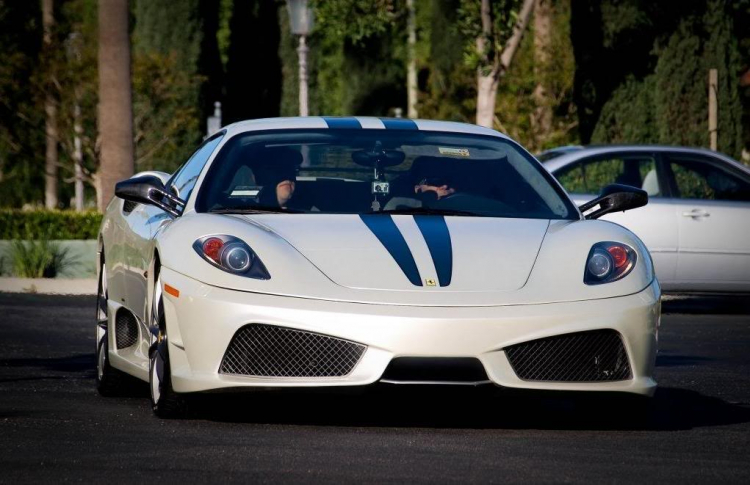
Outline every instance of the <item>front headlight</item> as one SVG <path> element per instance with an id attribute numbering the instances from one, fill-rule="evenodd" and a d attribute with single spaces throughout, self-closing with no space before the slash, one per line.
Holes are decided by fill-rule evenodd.
<path id="1" fill-rule="evenodd" d="M 636 263 L 636 253 L 631 247 L 617 242 L 601 242 L 594 245 L 591 249 L 588 256 L 584 273 L 584 283 L 588 285 L 596 285 L 616 281 L 624 277 L 632 271 Z"/>
<path id="2" fill-rule="evenodd" d="M 212 265 L 224 271 L 241 276 L 265 280 L 270 279 L 270 275 L 262 262 L 248 244 L 236 237 L 227 235 L 211 235 L 197 239 L 193 244 L 193 249 L 206 261 Z"/>

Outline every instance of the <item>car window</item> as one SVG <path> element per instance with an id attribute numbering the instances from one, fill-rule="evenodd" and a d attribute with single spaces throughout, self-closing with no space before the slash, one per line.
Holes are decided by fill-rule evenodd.
<path id="1" fill-rule="evenodd" d="M 184 200 L 188 199 L 203 168 L 216 147 L 222 139 L 223 135 L 219 135 L 204 142 L 185 164 L 176 173 L 172 178 L 168 184 L 173 193 Z"/>
<path id="2" fill-rule="evenodd" d="M 563 186 L 569 193 L 590 194 L 599 194 L 605 186 L 617 183 L 645 189 L 649 196 L 661 196 L 661 189 L 659 185 L 655 160 L 649 156 L 634 156 L 628 155 L 592 160 L 586 160 L 558 170 L 555 175 Z"/>
<path id="3" fill-rule="evenodd" d="M 497 217 L 516 217 L 554 219 L 577 218 L 578 214 L 564 193 L 551 183 L 552 178 L 537 162 L 513 143 L 499 138 L 438 132 L 394 130 L 286 130 L 266 133 L 251 132 L 234 136 L 224 144 L 202 183 L 196 202 L 197 212 L 244 210 L 285 210 L 308 213 L 367 214 L 375 212 L 398 212 L 443 213 Z"/>
<path id="4" fill-rule="evenodd" d="M 750 201 L 750 183 L 735 176 L 710 163 L 686 158 L 670 157 L 670 167 L 673 174 L 677 191 L 676 196 L 685 199 L 724 200 Z"/>

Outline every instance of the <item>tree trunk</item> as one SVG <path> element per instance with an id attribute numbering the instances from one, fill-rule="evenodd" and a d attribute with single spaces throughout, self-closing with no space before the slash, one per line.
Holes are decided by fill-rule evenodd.
<path id="1" fill-rule="evenodd" d="M 101 151 L 99 171 L 97 175 L 97 201 L 99 209 L 103 211 L 113 196 L 115 183 L 133 175 L 134 164 L 131 79 L 130 64 L 129 15 L 128 0 L 100 0 L 98 17 L 99 25 L 99 129 L 101 140 Z"/>
<path id="2" fill-rule="evenodd" d="M 492 128 L 494 124 L 494 110 L 498 84 L 500 79 L 508 69 L 519 46 L 522 37 L 534 8 L 535 0 L 524 0 L 518 19 L 511 36 L 506 43 L 502 52 L 498 52 L 486 44 L 495 37 L 490 0 L 482 0 L 481 11 L 482 34 L 476 39 L 477 51 L 484 57 L 484 62 L 479 66 L 477 76 L 477 101 L 476 124 Z"/>
<path id="3" fill-rule="evenodd" d="M 408 22 L 408 55 L 407 78 L 407 102 L 408 106 L 407 113 L 407 117 L 413 119 L 418 117 L 417 106 L 418 89 L 416 57 L 416 24 L 414 0 L 407 0 Z"/>
<path id="4" fill-rule="evenodd" d="M 546 82 L 546 75 L 549 69 L 551 42 L 551 32 L 552 10 L 551 0 L 536 0 L 534 15 L 534 72 L 537 84 L 533 93 L 533 97 L 536 105 L 532 119 L 537 137 L 543 139 L 547 138 L 551 132 L 553 114 Z"/>
<path id="5" fill-rule="evenodd" d="M 54 83 L 52 79 L 51 63 L 49 61 L 53 48 L 52 43 L 52 31 L 54 24 L 54 9 L 53 0 L 42 0 L 43 40 L 44 50 L 48 61 L 47 66 L 49 70 L 49 79 L 46 86 L 45 105 L 45 128 L 46 140 L 45 163 L 45 207 L 50 210 L 58 207 L 58 144 L 57 105 L 52 91 Z"/>

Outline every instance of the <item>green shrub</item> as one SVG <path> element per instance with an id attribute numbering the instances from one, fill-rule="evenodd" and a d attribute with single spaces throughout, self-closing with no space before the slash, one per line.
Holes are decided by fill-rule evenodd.
<path id="1" fill-rule="evenodd" d="M 70 266 L 76 263 L 75 259 L 70 257 L 68 250 L 55 243 L 44 239 L 36 241 L 13 241 L 10 250 L 10 258 L 15 276 L 30 278 L 53 278 L 57 276 Z"/>
<path id="2" fill-rule="evenodd" d="M 94 212 L 53 211 L 43 210 L 32 211 L 10 210 L 0 210 L 0 240 L 75 240 L 96 239 L 102 218 L 102 214 Z"/>

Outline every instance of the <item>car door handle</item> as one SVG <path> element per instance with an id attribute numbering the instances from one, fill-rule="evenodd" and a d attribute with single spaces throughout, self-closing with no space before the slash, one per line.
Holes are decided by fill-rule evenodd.
<path id="1" fill-rule="evenodd" d="M 694 209 L 691 211 L 687 212 L 683 212 L 683 217 L 690 217 L 694 219 L 697 219 L 710 216 L 710 213 L 706 212 L 705 210 L 699 209 Z"/>

